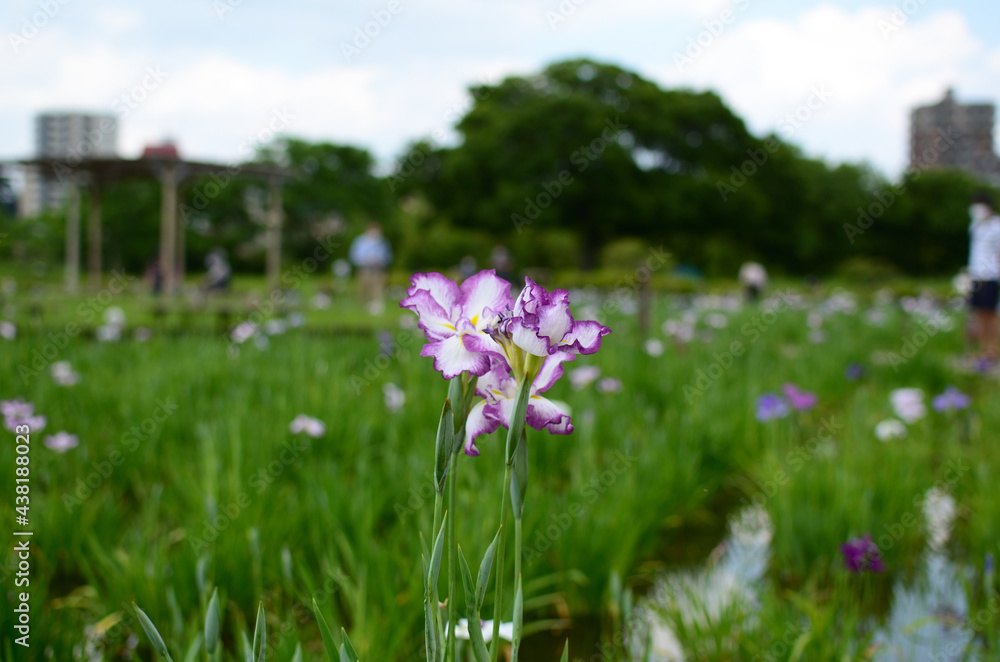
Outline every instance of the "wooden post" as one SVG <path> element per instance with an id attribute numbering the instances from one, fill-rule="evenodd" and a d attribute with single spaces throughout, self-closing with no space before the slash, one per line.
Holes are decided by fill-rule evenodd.
<path id="1" fill-rule="evenodd" d="M 183 292 L 183 288 L 186 269 L 186 227 L 183 215 L 178 215 L 179 206 L 176 201 L 178 192 L 175 184 L 175 223 L 177 228 L 176 249 L 175 281 L 178 291 Z"/>
<path id="2" fill-rule="evenodd" d="M 78 185 L 74 182 L 70 182 L 68 186 L 69 195 L 66 220 L 65 267 L 65 284 L 67 291 L 72 292 L 78 291 L 80 260 L 80 191 Z"/>
<path id="3" fill-rule="evenodd" d="M 174 164 L 165 164 L 161 172 L 161 231 L 159 267 L 161 276 L 162 292 L 167 295 L 175 294 L 176 242 L 177 238 L 176 219 L 177 206 L 176 201 L 176 172 Z"/>
<path id="4" fill-rule="evenodd" d="M 101 225 L 101 182 L 94 180 L 90 187 L 88 222 L 88 257 L 89 287 L 93 290 L 99 289 L 101 284 L 101 244 L 102 240 Z"/>
<path id="5" fill-rule="evenodd" d="M 280 274 L 281 248 L 281 225 L 283 220 L 282 207 L 282 189 L 280 177 L 272 177 L 269 181 L 269 201 L 267 213 L 267 257 L 266 262 L 268 287 L 272 289 L 277 288 L 279 284 Z"/>

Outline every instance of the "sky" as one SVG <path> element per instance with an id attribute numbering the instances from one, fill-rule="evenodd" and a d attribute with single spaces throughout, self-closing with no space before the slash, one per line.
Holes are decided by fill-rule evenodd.
<path id="1" fill-rule="evenodd" d="M 864 0 L 817 2 L 786 0 L 368 0 L 349 2 L 234 0 L 2 0 L 0 14 L 0 160 L 33 156 L 35 114 L 44 111 L 106 112 L 119 117 L 119 155 L 137 158 L 145 145 L 173 138 L 185 158 L 226 162 L 240 161 L 276 133 L 360 146 L 372 151 L 385 168 L 412 141 L 429 136 L 446 145 L 456 140 L 453 126 L 469 105 L 468 86 L 536 72 L 553 62 L 582 56 L 623 67 L 668 88 L 712 90 L 760 136 L 773 131 L 829 163 L 867 161 L 892 179 L 907 165 L 909 113 L 914 106 L 937 103 L 952 86 L 959 101 L 1000 103 L 1000 3 L 989 0 L 875 2 Z"/>

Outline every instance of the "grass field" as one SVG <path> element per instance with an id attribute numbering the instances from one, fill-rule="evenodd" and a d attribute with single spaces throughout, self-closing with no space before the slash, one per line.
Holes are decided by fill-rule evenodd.
<path id="1" fill-rule="evenodd" d="M 945 550 L 963 568 L 968 613 L 951 615 L 957 627 L 983 609 L 994 615 L 976 623 L 973 659 L 996 659 L 1000 616 L 988 609 L 997 586 L 983 567 L 988 554 L 997 555 L 1000 515 L 999 388 L 990 376 L 956 371 L 953 359 L 964 352 L 964 312 L 947 307 L 948 288 L 939 284 L 936 299 L 787 288 L 763 305 L 742 305 L 737 295 L 655 296 L 643 332 L 632 299 L 607 301 L 596 291 L 574 291 L 570 300 L 578 318 L 597 313 L 613 331 L 598 354 L 567 364 L 567 372 L 590 365 L 622 385 L 598 381 L 575 390 L 566 377 L 548 394 L 571 405 L 576 432 L 565 438 L 530 432 L 531 485 L 525 519 L 526 622 L 537 631 L 525 641 L 524 659 L 557 659 L 558 643 L 570 637 L 571 659 L 629 659 L 618 630 L 634 625 L 629 603 L 641 604 L 665 572 L 701 566 L 725 536 L 727 517 L 750 503 L 764 507 L 774 525 L 765 588 L 750 617 L 709 620 L 700 633 L 678 631 L 688 659 L 880 659 L 865 640 L 892 609 L 894 584 L 916 578 L 927 536 L 920 505 L 927 490 L 938 484 L 957 501 L 957 516 Z M 310 608 L 315 597 L 332 625 L 346 628 L 364 660 L 410 660 L 422 657 L 420 539 L 431 530 L 433 437 L 447 384 L 418 353 L 424 338 L 394 301 L 374 320 L 343 296 L 317 311 L 308 282 L 299 298 L 275 308 L 274 317 L 302 312 L 288 327 L 238 343 L 212 329 L 232 326 L 263 307 L 243 296 L 223 323 L 205 307 L 157 315 L 150 300 L 128 292 L 93 301 L 91 320 L 80 319 L 89 295 L 69 298 L 23 289 L 8 293 L 0 317 L 15 321 L 17 338 L 0 341 L 0 399 L 24 398 L 48 419 L 44 430 L 32 433 L 30 476 L 32 650 L 27 658 L 13 649 L 15 618 L 8 608 L 0 618 L 3 651 L 14 659 L 111 660 L 155 656 L 128 605 L 134 600 L 149 614 L 178 660 L 198 637 L 211 590 L 218 585 L 223 607 L 224 660 L 238 660 L 240 631 L 251 631 L 259 600 L 268 611 L 269 659 L 289 660 L 300 641 L 306 660 L 322 660 L 322 641 Z M 502 439 L 496 434 L 478 443 L 483 455 L 459 461 L 458 538 L 470 559 L 478 559 L 494 536 L 502 481 Z M 906 437 L 882 442 L 873 433 L 878 422 L 894 416 L 889 392 L 906 386 L 924 389 L 927 414 L 905 427 Z M 816 407 L 766 422 L 756 420 L 757 399 L 788 382 L 818 395 Z M 868 532 L 879 545 L 886 571 L 854 575 L 845 570 L 839 545 Z M 1 446 L 4 521 L 13 522 L 14 433 Z M 92 336 L 110 304 L 125 311 L 121 339 L 102 343 Z M 972 398 L 969 409 L 938 413 L 929 402 L 951 384 Z M 327 426 L 320 437 L 289 433 L 289 424 L 301 413 L 320 419 Z M 78 436 L 79 445 L 62 453 L 43 446 L 42 439 L 63 430 Z M 51 375 L 52 364 L 68 360 L 80 383 L 61 387 Z M 387 405 L 387 383 L 406 394 L 399 409 Z M 844 371 L 853 362 L 864 367 L 864 377 L 849 380 Z M 791 645 L 779 645 L 791 624 L 797 633 Z M 4 569 L 5 585 L 16 567 L 13 553 Z M 62 340 L 69 323 L 85 329 Z"/>

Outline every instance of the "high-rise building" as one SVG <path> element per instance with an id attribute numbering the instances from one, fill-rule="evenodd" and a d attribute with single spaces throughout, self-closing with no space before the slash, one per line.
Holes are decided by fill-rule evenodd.
<path id="1" fill-rule="evenodd" d="M 918 170 L 934 167 L 963 169 L 980 179 L 1000 186 L 1000 158 L 995 154 L 993 134 L 995 118 L 995 106 L 989 103 L 961 104 L 955 100 L 953 91 L 949 89 L 942 101 L 937 104 L 915 108 L 911 113 L 910 168 Z"/>
<path id="2" fill-rule="evenodd" d="M 42 159 L 50 158 L 64 161 L 71 172 L 73 163 L 86 159 L 115 157 L 117 153 L 118 120 L 116 116 L 107 114 L 65 113 L 48 112 L 38 115 L 35 120 L 35 158 Z M 28 167 L 25 173 L 25 186 L 19 213 L 23 218 L 33 216 L 47 209 L 57 209 L 64 203 L 66 195 L 65 181 L 42 174 L 37 169 Z"/>

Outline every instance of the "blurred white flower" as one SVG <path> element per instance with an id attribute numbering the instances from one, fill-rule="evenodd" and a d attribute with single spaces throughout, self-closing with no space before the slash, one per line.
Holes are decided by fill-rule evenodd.
<path id="1" fill-rule="evenodd" d="M 352 270 L 349 262 L 343 258 L 339 258 L 332 263 L 331 271 L 337 278 L 344 279 L 349 278 Z"/>
<path id="2" fill-rule="evenodd" d="M 707 325 L 717 329 L 725 328 L 728 324 L 728 318 L 723 313 L 715 312 L 705 316 L 705 322 Z"/>
<path id="3" fill-rule="evenodd" d="M 326 431 L 326 424 L 319 420 L 304 414 L 300 414 L 289 424 L 289 431 L 293 434 L 305 433 L 307 435 L 314 438 L 318 438 L 324 435 Z"/>
<path id="4" fill-rule="evenodd" d="M 55 382 L 61 386 L 72 386 L 80 382 L 80 375 L 73 370 L 69 361 L 59 361 L 52 364 L 49 369 L 50 374 Z"/>
<path id="5" fill-rule="evenodd" d="M 152 332 L 149 328 L 145 327 L 137 327 L 133 333 L 133 338 L 138 342 L 146 342 L 150 340 L 152 336 Z"/>
<path id="6" fill-rule="evenodd" d="M 571 385 L 574 390 L 581 390 L 597 380 L 600 376 L 601 372 L 600 368 L 595 366 L 582 366 L 571 371 L 569 374 Z"/>
<path id="7" fill-rule="evenodd" d="M 822 329 L 816 328 L 817 329 L 812 329 L 808 335 L 808 339 L 810 343 L 815 344 L 819 344 L 825 342 L 826 338 L 826 334 Z"/>
<path id="8" fill-rule="evenodd" d="M 955 499 L 945 491 L 937 487 L 933 487 L 926 493 L 923 505 L 923 512 L 927 525 L 929 546 L 935 551 L 941 551 L 950 537 L 953 522 L 957 511 Z"/>
<path id="9" fill-rule="evenodd" d="M 951 282 L 953 288 L 957 293 L 963 297 L 967 297 L 972 292 L 972 280 L 965 269 L 962 269 L 959 273 L 954 276 Z"/>
<path id="10" fill-rule="evenodd" d="M 288 329 L 286 322 L 280 319 L 270 319 L 263 324 L 263 332 L 269 336 L 280 335 L 284 333 Z"/>
<path id="11" fill-rule="evenodd" d="M 456 624 L 455 629 L 455 635 L 457 639 L 470 640 L 468 619 L 459 619 Z M 499 628 L 499 637 L 504 640 L 508 641 L 512 641 L 513 637 L 513 623 L 509 622 L 505 623 L 501 622 Z M 493 625 L 492 620 L 481 621 L 480 629 L 482 630 L 484 642 L 489 644 L 492 639 Z"/>
<path id="12" fill-rule="evenodd" d="M 234 343 L 241 344 L 256 334 L 257 330 L 257 325 L 248 321 L 244 321 L 237 325 L 229 335 Z"/>
<path id="13" fill-rule="evenodd" d="M 926 407 L 923 400 L 924 396 L 922 389 L 916 388 L 903 388 L 894 390 L 890 394 L 890 400 L 893 408 L 897 416 L 905 423 L 911 424 L 922 418 L 926 415 Z"/>
<path id="14" fill-rule="evenodd" d="M 384 401 L 386 406 L 390 411 L 395 412 L 401 410 L 405 403 L 406 396 L 404 391 L 394 384 L 390 383 L 384 383 L 383 388 Z"/>
<path id="15" fill-rule="evenodd" d="M 681 320 L 668 320 L 663 323 L 662 328 L 664 334 L 673 337 L 677 340 L 684 343 L 689 342 L 693 339 L 695 331 L 694 326 L 694 320 L 683 319 Z"/>
<path id="16" fill-rule="evenodd" d="M 301 313 L 297 312 L 293 312 L 288 315 L 286 320 L 287 324 L 290 328 L 298 328 L 304 325 L 304 317 Z"/>
<path id="17" fill-rule="evenodd" d="M 822 314 L 815 311 L 813 311 L 808 314 L 807 319 L 807 324 L 809 328 L 815 329 L 821 327 L 824 319 Z"/>
<path id="18" fill-rule="evenodd" d="M 653 357 L 658 357 L 662 355 L 664 351 L 663 342 L 656 338 L 650 338 L 645 342 L 644 349 L 647 354 Z"/>
<path id="19" fill-rule="evenodd" d="M 399 318 L 399 324 L 400 328 L 409 330 L 413 330 L 417 329 L 419 320 L 416 316 L 407 314 Z"/>
<path id="20" fill-rule="evenodd" d="M 896 439 L 901 439 L 905 437 L 907 433 L 905 425 L 899 420 L 890 418 L 882 421 L 877 424 L 875 428 L 875 435 L 881 441 L 885 442 Z"/>
<path id="21" fill-rule="evenodd" d="M 126 320 L 124 312 L 120 307 L 112 306 L 104 310 L 103 319 L 106 325 L 119 327 L 124 326 Z"/>
<path id="22" fill-rule="evenodd" d="M 106 324 L 98 327 L 95 331 L 97 340 L 101 342 L 116 342 L 121 339 L 122 326 Z"/>
<path id="23" fill-rule="evenodd" d="M 596 386 L 596 390 L 601 393 L 615 393 L 621 391 L 623 387 L 622 383 L 618 378 L 608 377 L 599 381 Z"/>
<path id="24" fill-rule="evenodd" d="M 269 339 L 267 335 L 262 334 L 258 334 L 254 336 L 253 340 L 255 347 L 259 350 L 265 350 L 269 345 Z"/>
<path id="25" fill-rule="evenodd" d="M 316 309 L 320 309 L 320 310 L 329 308 L 332 302 L 331 297 L 325 293 L 321 292 L 314 295 L 311 300 L 311 305 Z"/>
<path id="26" fill-rule="evenodd" d="M 865 319 L 869 325 L 877 327 L 882 327 L 887 323 L 888 316 L 885 310 L 886 309 L 873 307 L 867 310 L 865 314 Z"/>
<path id="27" fill-rule="evenodd" d="M 13 323 L 6 321 L 0 321 L 0 337 L 1 337 L 7 340 L 15 340 L 17 333 L 17 328 Z"/>
<path id="28" fill-rule="evenodd" d="M 79 438 L 65 431 L 61 431 L 53 435 L 46 436 L 42 443 L 48 448 L 59 453 L 64 453 L 73 448 L 79 445 Z"/>

